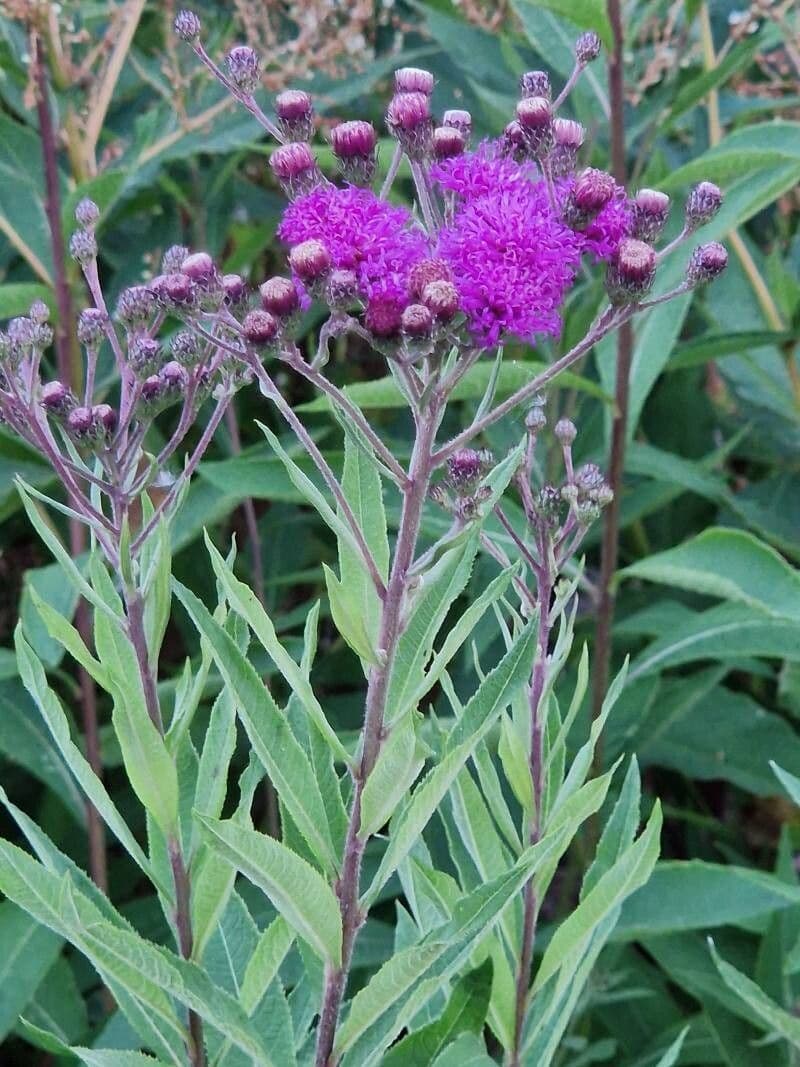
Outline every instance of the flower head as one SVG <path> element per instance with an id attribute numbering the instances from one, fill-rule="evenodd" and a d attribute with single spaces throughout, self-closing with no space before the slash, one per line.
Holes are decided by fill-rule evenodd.
<path id="1" fill-rule="evenodd" d="M 309 240 L 320 240 L 328 249 L 333 267 L 354 270 L 358 278 L 360 295 L 369 300 L 379 296 L 390 296 L 404 306 L 411 268 L 430 254 L 427 238 L 406 209 L 388 204 L 369 190 L 350 186 L 343 188 L 326 185 L 297 200 L 286 209 L 278 231 L 280 237 L 290 245 Z"/>

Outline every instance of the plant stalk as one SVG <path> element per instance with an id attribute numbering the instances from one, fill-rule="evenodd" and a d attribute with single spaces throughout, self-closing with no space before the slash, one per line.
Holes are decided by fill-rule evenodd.
<path id="1" fill-rule="evenodd" d="M 604 515 L 593 675 L 593 715 L 599 715 L 607 687 L 610 667 L 612 631 L 615 604 L 613 581 L 618 562 L 620 508 L 625 459 L 629 402 L 629 383 L 634 340 L 631 322 L 627 320 L 621 324 L 617 338 L 615 405 L 612 423 L 608 481 L 614 495 Z M 626 153 L 624 115 L 624 31 L 620 0 L 608 0 L 607 8 L 614 44 L 609 60 L 609 86 L 612 170 L 615 178 L 622 185 L 626 179 Z M 595 759 L 598 766 L 602 760 L 602 748 L 598 742 Z"/>
<path id="2" fill-rule="evenodd" d="M 378 758 L 384 737 L 384 725 L 388 685 L 402 628 L 402 616 L 408 584 L 408 574 L 412 566 L 432 470 L 432 452 L 441 414 L 441 403 L 434 399 L 417 424 L 417 433 L 409 468 L 392 568 L 383 603 L 378 644 L 382 662 L 370 672 L 362 733 L 361 756 L 355 779 L 355 786 L 344 850 L 342 872 L 335 888 L 340 905 L 343 933 L 341 966 L 326 969 L 323 998 L 317 1035 L 315 1067 L 335 1067 L 337 1060 L 334 1050 L 337 1023 L 347 981 L 354 944 L 365 917 L 359 905 L 360 873 L 367 839 L 360 834 L 361 802 L 364 788 Z"/>

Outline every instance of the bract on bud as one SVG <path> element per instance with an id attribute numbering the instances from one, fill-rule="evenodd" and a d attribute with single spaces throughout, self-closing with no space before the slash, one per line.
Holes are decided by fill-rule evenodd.
<path id="1" fill-rule="evenodd" d="M 638 192 L 632 202 L 632 236 L 644 241 L 651 243 L 656 240 L 663 230 L 669 216 L 670 200 L 667 195 L 659 191 L 645 188 Z"/>
<path id="2" fill-rule="evenodd" d="M 421 93 L 427 96 L 432 94 L 434 87 L 434 77 L 432 73 L 420 68 L 406 67 L 395 70 L 394 81 L 396 93 Z"/>
<path id="3" fill-rule="evenodd" d="M 435 128 L 433 135 L 433 154 L 438 161 L 462 155 L 466 147 L 466 139 L 460 131 L 453 127 L 442 126 Z"/>
<path id="4" fill-rule="evenodd" d="M 89 228 L 94 227 L 100 218 L 100 212 L 97 204 L 89 198 L 83 198 L 77 205 L 75 211 L 75 218 L 80 227 Z"/>
<path id="5" fill-rule="evenodd" d="M 260 61 L 256 53 L 251 47 L 242 45 L 231 48 L 226 57 L 226 64 L 229 78 L 236 88 L 246 95 L 251 95 L 259 86 L 261 79 L 261 66 Z"/>
<path id="6" fill-rule="evenodd" d="M 200 36 L 201 26 L 198 16 L 194 12 L 187 10 L 181 10 L 177 15 L 174 22 L 174 30 L 177 36 L 183 40 L 192 43 L 196 42 Z"/>
<path id="7" fill-rule="evenodd" d="M 258 347 L 263 347 L 269 345 L 277 339 L 280 331 L 280 326 L 278 320 L 270 312 L 260 309 L 256 309 L 247 313 L 242 323 L 242 331 L 245 338 L 249 343 Z"/>
<path id="8" fill-rule="evenodd" d="M 584 65 L 592 62 L 598 58 L 602 47 L 602 43 L 598 34 L 593 31 L 586 31 L 579 36 L 575 45 L 575 56 L 579 64 Z"/>
<path id="9" fill-rule="evenodd" d="M 722 193 L 718 186 L 711 182 L 703 181 L 693 188 L 687 199 L 685 207 L 685 215 L 687 227 L 693 230 L 708 223 L 719 211 L 723 201 Z"/>
<path id="10" fill-rule="evenodd" d="M 331 259 L 327 247 L 320 241 L 312 239 L 294 246 L 291 250 L 289 257 L 289 263 L 294 273 L 305 283 L 312 284 L 327 275 L 331 266 Z"/>
<path id="11" fill-rule="evenodd" d="M 549 75 L 545 71 L 537 70 L 525 72 L 521 75 L 519 83 L 520 89 L 520 93 L 523 98 L 532 97 L 542 97 L 550 101 L 552 98 L 552 88 Z"/>
<path id="12" fill-rule="evenodd" d="M 355 184 L 364 185 L 369 184 L 374 176 L 376 167 L 375 149 L 377 142 L 377 135 L 373 126 L 368 122 L 357 120 L 339 124 L 331 130 L 330 139 L 333 151 L 336 156 L 346 180 Z"/>
<path id="13" fill-rule="evenodd" d="M 612 303 L 619 305 L 638 302 L 651 290 L 654 281 L 656 269 L 656 254 L 651 246 L 634 238 L 626 238 L 621 241 L 616 253 L 607 266 L 607 290 Z"/>
<path id="14" fill-rule="evenodd" d="M 459 310 L 459 298 L 457 289 L 451 281 L 437 280 L 427 284 L 422 291 L 421 300 L 430 310 L 437 320 L 444 322 L 453 318 Z"/>
<path id="15" fill-rule="evenodd" d="M 713 280 L 723 273 L 728 263 L 728 253 L 724 246 L 717 242 L 710 242 L 696 247 L 691 255 L 687 270 L 687 280 L 691 286 L 706 284 Z"/>
<path id="16" fill-rule="evenodd" d="M 312 100 L 309 94 L 302 90 L 288 89 L 278 95 L 275 101 L 275 112 L 278 118 L 280 127 L 288 139 L 295 141 L 309 141 L 314 133 L 314 113 Z"/>

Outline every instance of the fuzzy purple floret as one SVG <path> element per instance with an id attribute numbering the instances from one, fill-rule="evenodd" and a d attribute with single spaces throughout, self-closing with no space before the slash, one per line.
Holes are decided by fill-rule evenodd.
<path id="1" fill-rule="evenodd" d="M 325 184 L 287 206 L 278 230 L 281 239 L 291 246 L 309 239 L 318 239 L 326 245 L 336 268 L 354 270 L 358 276 L 360 295 L 367 300 L 391 298 L 396 299 L 401 309 L 408 303 L 408 275 L 414 264 L 430 255 L 430 246 L 424 234 L 408 211 L 380 200 L 372 191 L 353 186 L 339 187 Z"/>
<path id="2" fill-rule="evenodd" d="M 475 152 L 434 166 L 432 175 L 442 189 L 458 195 L 452 224 L 441 232 L 436 254 L 451 265 L 469 326 L 478 341 L 491 347 L 507 334 L 530 342 L 543 333 L 558 337 L 562 327 L 561 308 L 575 278 L 583 253 L 600 260 L 611 256 L 630 229 L 630 213 L 623 190 L 582 233 L 569 228 L 552 209 L 545 184 L 533 163 L 519 164 L 501 153 L 498 143 L 481 144 Z M 571 188 L 571 179 L 558 184 L 557 195 L 561 203 Z"/>

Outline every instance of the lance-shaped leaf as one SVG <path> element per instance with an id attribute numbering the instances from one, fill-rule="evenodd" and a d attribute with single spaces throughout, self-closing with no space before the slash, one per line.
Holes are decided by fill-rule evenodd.
<path id="1" fill-rule="evenodd" d="M 389 842 L 377 872 L 364 898 L 365 903 L 372 903 L 382 887 L 408 854 L 466 761 L 513 697 L 518 688 L 525 683 L 530 671 L 535 647 L 536 631 L 532 625 L 528 625 L 492 672 L 486 676 L 447 737 L 441 762 L 431 770 L 418 786 L 400 813 L 391 829 Z"/>
<path id="2" fill-rule="evenodd" d="M 364 838 L 377 832 L 389 819 L 402 800 L 406 796 L 422 767 L 428 750 L 417 740 L 413 713 L 408 713 L 394 726 L 390 735 L 382 748 L 377 761 L 367 781 L 362 794 L 360 833 Z"/>
<path id="3" fill-rule="evenodd" d="M 194 594 L 180 583 L 175 582 L 176 595 L 186 609 L 198 630 L 209 643 L 221 675 L 235 697 L 239 713 L 251 742 L 284 804 L 318 860 L 329 873 L 334 871 L 336 866 L 328 823 L 322 798 L 309 759 L 265 685 L 232 638 Z"/>
<path id="4" fill-rule="evenodd" d="M 793 1047 L 800 1048 L 800 1020 L 773 1000 L 752 980 L 720 957 L 712 941 L 709 941 L 710 950 L 717 969 L 725 985 L 745 1003 L 750 1010 L 761 1022 L 765 1030 L 771 1033 L 776 1033 L 787 1040 Z"/>
<path id="5" fill-rule="evenodd" d="M 207 833 L 208 841 L 250 881 L 265 893 L 289 925 L 326 961 L 337 967 L 341 961 L 342 926 L 338 902 L 331 888 L 317 870 L 280 842 L 261 833 L 241 826 L 229 820 L 216 820 L 198 816 Z"/>
<path id="6" fill-rule="evenodd" d="M 214 546 L 206 532 L 205 538 L 214 571 L 226 598 L 233 609 L 244 618 L 275 665 L 298 698 L 319 731 L 326 740 L 337 757 L 346 762 L 350 758 L 327 719 L 306 675 L 278 640 L 274 625 L 253 591 L 235 577 L 231 569 Z"/>

